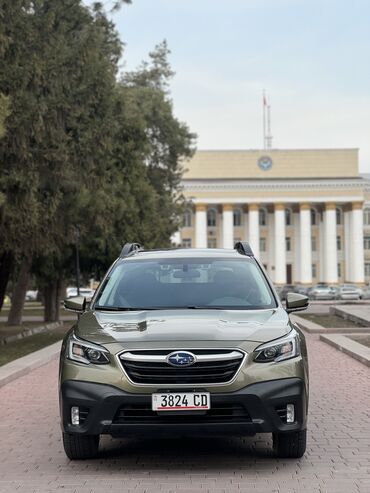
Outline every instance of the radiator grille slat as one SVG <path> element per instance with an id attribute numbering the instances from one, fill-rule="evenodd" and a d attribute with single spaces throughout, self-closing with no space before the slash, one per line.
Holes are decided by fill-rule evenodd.
<path id="1" fill-rule="evenodd" d="M 120 354 L 119 357 L 120 362 L 129 379 L 135 383 L 142 384 L 188 384 L 227 383 L 233 379 L 240 367 L 243 361 L 244 355 L 241 351 L 233 349 L 216 350 L 208 349 L 194 350 L 188 349 L 180 351 L 188 351 L 200 358 L 210 357 L 210 361 L 196 361 L 192 366 L 176 367 L 166 362 L 166 357 L 175 351 L 171 350 L 152 350 L 145 351 L 141 350 L 127 351 Z M 160 362 L 156 361 L 158 357 L 162 357 Z M 144 361 L 146 356 L 149 361 Z"/>

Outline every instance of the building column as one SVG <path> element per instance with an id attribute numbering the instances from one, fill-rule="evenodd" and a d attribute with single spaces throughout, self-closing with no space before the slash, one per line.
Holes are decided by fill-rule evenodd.
<path id="1" fill-rule="evenodd" d="M 207 248 L 207 217 L 206 204 L 195 204 L 195 248 Z"/>
<path id="2" fill-rule="evenodd" d="M 233 206 L 230 204 L 222 204 L 222 215 L 223 219 L 222 224 L 222 236 L 223 248 L 229 248 L 229 249 L 234 247 L 233 214 Z"/>
<path id="3" fill-rule="evenodd" d="M 326 203 L 325 206 L 324 216 L 325 220 L 324 249 L 325 253 L 324 264 L 324 281 L 329 284 L 338 282 L 337 251 L 337 245 L 336 238 L 337 234 L 336 221 L 336 208 L 335 203 Z"/>
<path id="4" fill-rule="evenodd" d="M 311 228 L 311 219 L 310 204 L 301 203 L 300 206 L 300 282 L 303 284 L 312 284 L 312 251 Z"/>
<path id="5" fill-rule="evenodd" d="M 274 278 L 275 283 L 281 285 L 286 284 L 286 249 L 285 240 L 286 236 L 285 227 L 285 209 L 284 204 L 275 204 L 274 211 L 275 235 L 275 280 Z"/>
<path id="6" fill-rule="evenodd" d="M 293 262 L 293 267 L 292 271 L 293 277 L 293 284 L 300 282 L 301 276 L 301 227 L 300 212 L 293 212 L 294 230 L 294 239 Z"/>
<path id="7" fill-rule="evenodd" d="M 355 283 L 364 283 L 364 259 L 363 236 L 363 204 L 360 202 L 352 203 L 350 227 L 351 231 L 350 242 L 351 260 L 352 264 L 351 269 L 351 281 Z"/>
<path id="8" fill-rule="evenodd" d="M 248 210 L 248 225 L 249 229 L 248 240 L 254 254 L 259 259 L 259 237 L 260 239 L 259 230 L 259 208 L 258 204 L 250 204 Z"/>
<path id="9" fill-rule="evenodd" d="M 345 277 L 344 275 L 345 282 L 350 282 L 352 277 L 351 272 L 351 257 L 352 259 L 351 250 L 351 210 L 346 208 L 344 211 L 344 258 L 345 264 L 344 269 Z"/>

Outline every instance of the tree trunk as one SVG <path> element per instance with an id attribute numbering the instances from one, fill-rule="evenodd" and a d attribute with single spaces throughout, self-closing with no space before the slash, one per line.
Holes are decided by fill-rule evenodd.
<path id="1" fill-rule="evenodd" d="M 60 310 L 61 299 L 63 295 L 64 282 L 62 276 L 56 280 L 54 280 L 48 283 L 44 291 L 44 299 L 45 303 L 44 308 L 44 322 L 54 322 L 60 320 L 59 310 Z"/>
<path id="2" fill-rule="evenodd" d="M 29 282 L 32 259 L 30 258 L 24 258 L 21 263 L 18 277 L 13 290 L 12 301 L 10 310 L 8 318 L 8 325 L 20 325 L 22 321 L 22 316 L 25 300 L 25 298 Z"/>
<path id="3" fill-rule="evenodd" d="M 60 310 L 61 306 L 62 298 L 64 298 L 65 292 L 65 284 L 64 280 L 62 276 L 61 275 L 58 279 L 57 283 L 56 298 L 55 297 L 56 309 L 57 317 L 56 321 L 60 321 Z"/>
<path id="4" fill-rule="evenodd" d="M 6 250 L 0 257 L 0 312 L 3 305 L 9 278 L 14 266 L 14 258 L 12 252 Z"/>
<path id="5" fill-rule="evenodd" d="M 46 286 L 44 293 L 44 322 L 51 322 L 56 320 L 55 300 L 56 296 L 56 282 L 51 280 Z"/>

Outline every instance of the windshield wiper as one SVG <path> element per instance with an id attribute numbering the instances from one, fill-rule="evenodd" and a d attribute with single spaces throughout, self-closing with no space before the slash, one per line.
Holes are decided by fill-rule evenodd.
<path id="1" fill-rule="evenodd" d="M 190 305 L 186 307 L 183 308 L 189 309 L 193 309 L 210 310 L 215 309 L 219 310 L 223 310 L 224 309 L 223 307 L 215 306 L 202 306 L 194 305 Z"/>
<path id="2" fill-rule="evenodd" d="M 96 310 L 111 311 L 135 311 L 154 310 L 159 310 L 163 308 L 142 307 L 123 307 L 113 306 L 95 305 L 94 309 Z"/>
<path id="3" fill-rule="evenodd" d="M 114 311 L 126 311 L 137 310 L 139 309 L 129 307 L 125 307 L 107 306 L 102 306 L 98 305 L 94 307 L 95 310 Z"/>

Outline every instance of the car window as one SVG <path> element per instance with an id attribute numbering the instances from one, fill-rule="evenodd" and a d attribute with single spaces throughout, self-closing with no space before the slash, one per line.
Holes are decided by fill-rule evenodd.
<path id="1" fill-rule="evenodd" d="M 222 259 L 189 258 L 185 259 L 129 260 L 117 264 L 98 296 L 95 306 L 130 308 L 208 308 L 241 309 L 259 309 L 276 307 L 275 299 L 267 282 L 257 264 L 248 258 L 242 259 Z"/>

